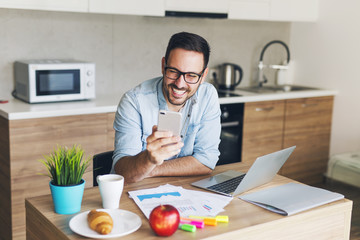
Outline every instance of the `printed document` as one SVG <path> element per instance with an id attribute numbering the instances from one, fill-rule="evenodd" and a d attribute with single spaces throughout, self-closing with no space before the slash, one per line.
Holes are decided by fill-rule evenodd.
<path id="1" fill-rule="evenodd" d="M 224 210 L 223 208 L 234 198 L 216 194 L 199 191 L 185 189 L 179 186 L 175 186 L 168 184 L 162 185 L 156 188 L 137 190 L 128 192 L 130 196 L 148 219 L 152 210 L 159 205 L 169 204 L 175 206 L 182 217 L 186 217 L 190 215 L 205 216 L 215 216 Z"/>

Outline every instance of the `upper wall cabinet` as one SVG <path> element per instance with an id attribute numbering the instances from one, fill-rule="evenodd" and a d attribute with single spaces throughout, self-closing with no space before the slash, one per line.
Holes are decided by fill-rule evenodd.
<path id="1" fill-rule="evenodd" d="M 229 0 L 229 9 L 228 18 L 231 19 L 255 20 L 276 21 L 296 21 L 315 22 L 318 17 L 318 0 Z"/>
<path id="2" fill-rule="evenodd" d="M 105 0 L 89 0 L 89 12 L 96 13 L 120 14 L 131 15 L 159 16 L 165 16 L 164 4 L 164 0 Z"/>
<path id="3" fill-rule="evenodd" d="M 37 10 L 58 11 L 81 12 L 87 12 L 88 10 L 88 0 L 0 0 L 0 7 L 3 8 L 26 9 Z"/>
<path id="4" fill-rule="evenodd" d="M 10 8 L 25 9 L 42 10 L 97 13 L 116 14 L 134 15 L 155 16 L 173 16 L 225 18 L 244 20 L 279 21 L 295 21 L 316 22 L 318 15 L 318 0 L 210 0 L 116 0 L 0 0 L 0 8 Z"/>
<path id="5" fill-rule="evenodd" d="M 180 0 L 182 1 L 176 0 L 165 0 L 165 10 L 167 11 L 184 12 L 192 12 L 197 13 L 195 12 L 204 13 L 222 13 L 227 14 L 228 10 L 228 0 L 211 0 L 213 1 L 205 0 Z"/>
<path id="6" fill-rule="evenodd" d="M 270 12 L 271 14 L 270 18 L 273 20 L 286 21 L 311 21 L 315 22 L 318 17 L 318 0 L 271 0 L 271 8 Z"/>

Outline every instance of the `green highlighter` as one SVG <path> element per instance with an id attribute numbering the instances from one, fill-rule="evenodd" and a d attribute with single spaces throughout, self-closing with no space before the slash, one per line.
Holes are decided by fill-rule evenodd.
<path id="1" fill-rule="evenodd" d="M 179 227 L 179 229 L 190 232 L 194 232 L 196 231 L 196 227 L 195 225 L 187 224 L 180 224 Z"/>

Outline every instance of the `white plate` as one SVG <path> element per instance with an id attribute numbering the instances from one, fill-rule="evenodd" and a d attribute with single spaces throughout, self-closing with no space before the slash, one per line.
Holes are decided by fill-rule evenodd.
<path id="1" fill-rule="evenodd" d="M 123 236 L 134 232 L 141 226 L 142 222 L 138 215 L 129 211 L 118 209 L 98 209 L 98 211 L 102 211 L 106 212 L 110 214 L 113 220 L 113 229 L 109 234 L 105 235 L 100 234 L 90 228 L 87 221 L 87 216 L 90 211 L 83 212 L 78 214 L 71 219 L 69 223 L 70 229 L 74 232 L 85 237 L 101 239 L 117 237 Z"/>

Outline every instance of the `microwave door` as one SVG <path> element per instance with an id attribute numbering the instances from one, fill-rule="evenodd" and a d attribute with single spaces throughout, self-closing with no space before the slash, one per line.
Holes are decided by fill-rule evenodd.
<path id="1" fill-rule="evenodd" d="M 53 95 L 64 94 L 76 94 L 80 93 L 80 70 L 36 70 L 36 95 L 39 96 Z"/>
<path id="2" fill-rule="evenodd" d="M 67 69 L 65 70 L 36 70 L 35 75 L 35 91 L 33 91 L 35 94 L 34 99 L 41 99 L 41 102 L 45 101 L 62 100 L 72 100 L 77 98 L 75 97 L 81 98 L 81 88 L 80 69 Z"/>

